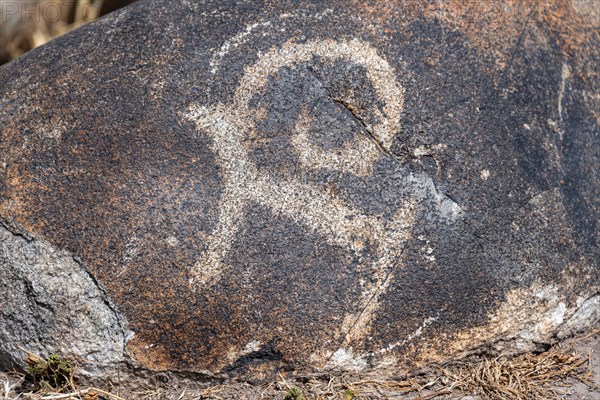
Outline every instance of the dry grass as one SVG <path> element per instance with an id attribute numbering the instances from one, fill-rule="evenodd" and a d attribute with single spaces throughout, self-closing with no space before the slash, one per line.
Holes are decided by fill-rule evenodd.
<path id="1" fill-rule="evenodd" d="M 135 392 L 120 393 L 114 387 L 102 389 L 92 387 L 80 388 L 76 386 L 75 368 L 60 387 L 35 388 L 32 384 L 33 374 L 11 373 L 0 373 L 0 400 L 120 400 L 265 399 L 276 400 L 289 399 L 323 400 L 396 399 L 424 400 L 437 398 L 458 399 L 465 395 L 476 395 L 483 399 L 497 400 L 558 399 L 561 391 L 570 386 L 573 378 L 596 390 L 600 390 L 589 370 L 589 357 L 552 349 L 542 354 L 525 354 L 517 357 L 486 359 L 442 367 L 424 374 L 398 379 L 349 375 L 317 375 L 298 378 L 280 376 L 272 382 L 257 386 L 246 382 L 234 382 L 197 389 L 174 386 L 170 388 L 152 388 Z M 38 366 L 48 361 L 27 351 L 25 360 Z"/>
<path id="2" fill-rule="evenodd" d="M 118 396 L 113 393 L 95 388 L 77 389 L 65 393 L 48 390 L 32 392 L 21 392 L 20 388 L 26 380 L 25 374 L 0 374 L 0 384 L 4 384 L 4 392 L 0 392 L 0 400 L 61 400 L 65 399 L 96 400 L 198 400 L 243 399 L 296 400 L 305 399 L 324 400 L 335 399 L 340 400 L 395 398 L 411 392 L 417 393 L 426 388 L 428 384 L 422 385 L 416 380 L 395 381 L 391 380 L 353 380 L 347 376 L 316 377 L 300 382 L 288 382 L 282 375 L 278 380 L 261 385 L 253 385 L 243 382 L 235 382 L 213 386 L 199 390 L 182 389 L 178 390 L 168 389 L 150 389 L 143 391 L 129 392 Z M 416 398 L 422 400 L 434 397 L 430 394 L 426 396 Z M 445 389 L 442 393 L 449 393 Z"/>
<path id="3" fill-rule="evenodd" d="M 0 64 L 15 58 L 28 51 L 43 44 L 56 37 L 68 32 L 97 18 L 101 7 L 104 0 L 38 0 L 37 7 L 33 4 L 37 2 L 33 0 L 26 10 L 40 10 L 34 15 L 20 11 L 26 6 L 18 4 L 18 12 L 11 16 L 1 16 L 2 12 L 5 8 L 0 9 L 0 19 L 8 21 L 0 24 Z M 57 16 L 55 11 L 49 10 L 61 10 L 61 14 Z M 11 5 L 16 4 L 12 1 Z"/>
<path id="4" fill-rule="evenodd" d="M 99 17 L 131 3 L 136 0 L 0 0 L 0 65 L 5 63 L 53 39 L 94 20 Z"/>
<path id="5" fill-rule="evenodd" d="M 26 366 L 26 373 L 15 372 L 8 374 L 0 374 L 0 381 L 2 385 L 1 400 L 29 399 L 34 400 L 65 400 L 69 399 L 90 400 L 98 400 L 102 398 L 117 400 L 126 400 L 105 390 L 94 388 L 78 389 L 75 382 L 76 366 L 55 354 L 50 354 L 46 359 L 19 346 L 24 353 L 24 362 Z"/>
<path id="6" fill-rule="evenodd" d="M 598 387 L 593 381 L 592 372 L 588 370 L 589 356 L 566 354 L 553 349 L 539 355 L 527 354 L 510 359 L 506 358 L 499 358 L 484 360 L 476 364 L 443 369 L 443 374 L 453 382 L 453 387 L 469 393 L 483 396 L 491 400 L 553 399 L 558 398 L 557 387 L 568 386 L 567 378 L 572 378 L 580 381 L 591 387 Z"/>
<path id="7" fill-rule="evenodd" d="M 71 399 L 84 400 L 99 400 L 104 399 L 121 400 L 125 399 L 108 392 L 101 389 L 95 388 L 78 389 L 71 383 L 74 386 L 65 386 L 57 388 L 50 387 L 46 387 L 33 391 L 22 390 L 27 386 L 29 375 L 14 372 L 12 373 L 0 373 L 0 399 L 5 400 L 67 400 Z"/>
<path id="8" fill-rule="evenodd" d="M 434 373 L 411 377 L 403 380 L 385 379 L 360 379 L 353 375 L 325 376 L 317 376 L 305 379 L 301 382 L 288 380 L 280 375 L 276 381 L 260 386 L 255 386 L 245 383 L 231 383 L 214 386 L 198 391 L 183 391 L 175 393 L 161 392 L 149 392 L 145 396 L 135 397 L 136 400 L 170 399 L 174 400 L 193 399 L 285 399 L 294 388 L 299 388 L 304 399 L 324 400 L 395 399 L 425 400 L 438 398 L 451 399 L 459 399 L 465 395 L 481 396 L 480 399 L 501 400 L 522 400 L 529 399 L 546 400 L 557 399 L 563 391 L 572 384 L 567 378 L 575 379 L 584 383 L 593 388 L 599 389 L 588 367 L 588 357 L 564 353 L 554 349 L 542 354 L 527 354 L 513 358 L 498 358 L 440 368 Z"/>

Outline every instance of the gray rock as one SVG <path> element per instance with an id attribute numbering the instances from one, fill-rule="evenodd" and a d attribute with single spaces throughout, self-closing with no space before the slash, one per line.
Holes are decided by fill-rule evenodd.
<path id="1" fill-rule="evenodd" d="M 115 365 L 125 359 L 124 351 L 126 335 L 120 315 L 116 311 L 110 299 L 85 267 L 66 251 L 57 249 L 44 241 L 13 233 L 0 224 L 0 263 L 2 270 L 0 277 L 0 291 L 3 297 L 0 306 L 0 361 L 3 367 L 16 366 L 24 357 L 22 345 L 29 351 L 46 356 L 52 353 L 58 353 L 82 366 L 80 373 L 95 375 L 106 369 L 113 369 Z"/>

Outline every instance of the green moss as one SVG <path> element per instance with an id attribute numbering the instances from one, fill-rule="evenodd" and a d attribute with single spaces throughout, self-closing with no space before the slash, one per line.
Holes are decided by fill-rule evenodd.
<path id="1" fill-rule="evenodd" d="M 284 400 L 303 400 L 305 399 L 300 389 L 293 387 L 295 388 L 290 388 L 285 394 L 284 396 Z"/>
<path id="2" fill-rule="evenodd" d="M 68 385 L 73 372 L 73 368 L 70 362 L 62 358 L 55 354 L 50 354 L 46 360 L 38 357 L 31 357 L 26 359 L 27 365 L 27 371 L 31 380 L 41 388 L 52 388 L 56 389 L 63 388 Z"/>

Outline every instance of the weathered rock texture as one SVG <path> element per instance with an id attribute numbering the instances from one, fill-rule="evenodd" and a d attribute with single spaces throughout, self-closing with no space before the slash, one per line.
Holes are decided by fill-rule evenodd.
<path id="1" fill-rule="evenodd" d="M 34 51 L 0 69 L 0 216 L 2 220 L 2 289 L 0 329 L 3 365 L 20 357 L 15 343 L 40 351 L 60 350 L 78 355 L 93 365 L 122 360 L 153 370 L 181 370 L 253 374 L 288 369 L 411 367 L 479 351 L 531 350 L 599 323 L 600 143 L 599 15 L 590 1 L 517 3 L 455 1 L 433 5 L 422 2 L 201 2 L 144 0 Z"/>
<path id="2" fill-rule="evenodd" d="M 85 372 L 96 373 L 108 369 L 124 359 L 125 334 L 122 321 L 111 302 L 84 265 L 65 250 L 59 251 L 48 243 L 11 232 L 0 224 L 0 237 L 2 274 L 0 274 L 0 288 L 2 295 L 0 306 L 0 338 L 3 345 L 0 351 L 0 363 L 5 367 L 15 363 L 14 355 L 20 353 L 19 345 L 26 345 L 29 350 L 41 354 L 51 351 L 75 357 L 73 361 L 78 361 L 95 370 Z"/>

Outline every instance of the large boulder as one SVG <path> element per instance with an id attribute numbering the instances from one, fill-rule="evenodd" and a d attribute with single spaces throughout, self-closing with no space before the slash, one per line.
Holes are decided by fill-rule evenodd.
<path id="1" fill-rule="evenodd" d="M 599 16 L 592 4 L 580 1 L 532 4 L 489 2 L 349 2 L 345 1 L 201 2 L 150 0 L 137 3 L 64 36 L 0 68 L 0 346 L 0 365 L 19 364 L 21 346 L 38 353 L 58 352 L 78 359 L 86 372 L 102 375 L 122 361 L 135 368 L 260 376 L 284 367 L 298 370 L 411 368 L 483 351 L 496 353 L 535 350 L 598 324 L 600 308 L 599 240 L 600 142 Z"/>

